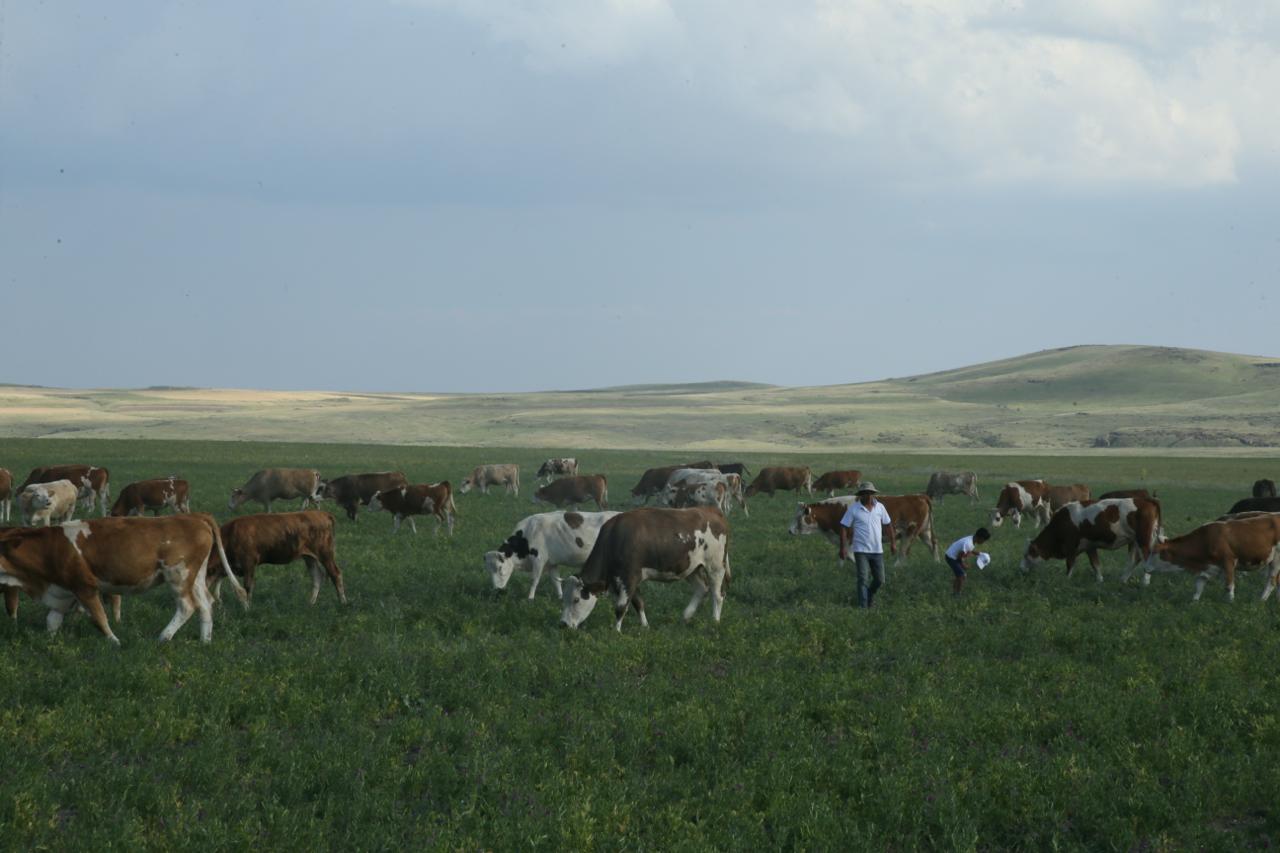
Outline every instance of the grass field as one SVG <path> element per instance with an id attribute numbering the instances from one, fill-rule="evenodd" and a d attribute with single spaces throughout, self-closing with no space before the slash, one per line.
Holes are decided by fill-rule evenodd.
<path id="1" fill-rule="evenodd" d="M 734 577 L 720 626 L 705 606 L 691 625 L 680 624 L 685 585 L 647 588 L 650 631 L 630 619 L 619 636 L 601 607 L 578 633 L 561 630 L 549 583 L 532 603 L 523 576 L 502 596 L 491 591 L 480 560 L 529 511 L 533 469 L 551 450 L 6 439 L 0 461 L 20 478 L 34 464 L 81 461 L 110 466 L 115 492 L 132 479 L 176 473 L 192 480 L 195 506 L 226 519 L 226 493 L 261 465 L 312 465 L 329 475 L 402 467 L 413 481 L 459 478 L 481 461 L 522 463 L 526 490 L 520 497 L 461 495 L 455 538 L 391 534 L 386 515 L 339 521 L 338 550 L 352 604 L 340 608 L 330 588 L 309 608 L 302 567 L 262 568 L 252 611 L 231 603 L 217 612 L 212 646 L 201 646 L 194 620 L 166 647 L 153 641 L 172 613 L 172 599 L 161 590 L 125 602 L 121 649 L 110 647 L 84 618 L 70 619 L 55 640 L 44 635 L 43 608 L 24 598 L 17 624 L 0 626 L 0 737 L 6 745 L 0 788 L 0 825 L 5 847 L 377 849 L 862 849 L 1242 849 L 1280 840 L 1280 681 L 1274 664 L 1280 639 L 1276 610 L 1256 602 L 1262 579 L 1247 575 L 1232 606 L 1219 581 L 1193 606 L 1191 578 L 1157 575 L 1148 588 L 1117 583 L 1123 557 L 1109 553 L 1101 587 L 1083 570 L 1068 581 L 1058 566 L 1024 577 L 1015 566 L 1026 533 L 1001 528 L 992 544 L 994 563 L 953 600 L 948 569 L 921 551 L 895 569 L 873 612 L 855 612 L 851 579 L 823 540 L 786 535 L 795 500 L 758 498 L 749 519 L 731 517 Z M 816 469 L 859 466 L 886 492 L 919 491 L 933 466 L 977 468 L 985 497 L 979 507 L 949 497 L 938 512 L 937 533 L 947 542 L 982 522 L 1000 481 L 1031 475 L 1107 488 L 1143 485 L 1159 490 L 1171 535 L 1222 512 L 1275 462 L 1241 458 L 743 455 L 750 465 L 806 461 Z M 584 472 L 607 472 L 617 504 L 643 468 L 689 454 L 583 451 Z"/>

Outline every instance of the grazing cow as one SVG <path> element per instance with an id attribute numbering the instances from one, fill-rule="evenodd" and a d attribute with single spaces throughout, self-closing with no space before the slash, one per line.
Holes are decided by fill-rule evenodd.
<path id="1" fill-rule="evenodd" d="M 253 475 L 245 485 L 232 491 L 228 504 L 229 509 L 234 510 L 250 500 L 262 503 L 266 512 L 270 512 L 272 501 L 302 498 L 301 509 L 305 510 L 312 503 L 318 506 L 324 484 L 318 471 L 311 469 L 285 468 L 261 469 Z"/>
<path id="2" fill-rule="evenodd" d="M 561 508 L 568 506 L 575 508 L 589 500 L 594 501 L 600 511 L 608 509 L 608 485 L 604 474 L 565 477 L 551 482 L 537 489 L 533 497 L 534 503 L 548 503 Z"/>
<path id="3" fill-rule="evenodd" d="M 1049 523 L 1026 547 L 1021 564 L 1024 573 L 1048 559 L 1065 559 L 1068 578 L 1072 574 L 1076 558 L 1082 553 L 1087 555 L 1099 583 L 1103 581 L 1097 551 L 1129 548 L 1132 563 L 1121 579 L 1126 580 L 1140 561 L 1148 557 L 1161 536 L 1161 506 L 1157 500 L 1137 498 L 1122 498 L 1105 500 L 1069 503 L 1055 511 Z"/>
<path id="4" fill-rule="evenodd" d="M 776 491 L 798 491 L 803 488 L 811 496 L 813 492 L 812 473 L 806 465 L 802 467 L 764 467 L 745 491 L 745 497 L 749 498 L 762 492 L 772 497 Z"/>
<path id="5" fill-rule="evenodd" d="M 617 515 L 602 525 L 595 543 L 580 573 L 563 580 L 561 624 L 576 630 L 589 615 L 601 595 L 609 591 L 614 597 L 615 630 L 620 631 L 628 606 L 635 609 L 643 627 L 649 627 L 639 587 L 645 579 L 667 582 L 685 579 L 695 588 L 683 615 L 685 622 L 691 620 L 708 589 L 712 595 L 713 619 L 719 623 L 726 588 L 731 577 L 728 524 L 720 510 L 706 506 L 686 509 L 642 508 Z"/>
<path id="6" fill-rule="evenodd" d="M 326 573 L 333 584 L 341 604 L 347 604 L 343 577 L 335 558 L 335 520 L 332 514 L 317 509 L 273 514 L 252 514 L 231 519 L 221 527 L 221 535 L 225 548 L 228 566 L 211 565 L 208 575 L 208 584 L 213 588 L 213 599 L 220 599 L 224 569 L 243 575 L 246 598 L 251 597 L 254 589 L 256 568 L 261 564 L 286 565 L 300 559 L 304 561 L 312 581 L 309 603 L 315 605 Z"/>
<path id="7" fill-rule="evenodd" d="M 13 480 L 11 472 L 8 469 L 0 468 L 0 522 L 8 523 L 11 517 L 11 508 L 13 493 Z"/>
<path id="8" fill-rule="evenodd" d="M 76 486 L 83 506 L 88 510 L 92 510 L 95 498 L 100 506 L 100 515 L 107 516 L 107 504 L 110 494 L 109 473 L 108 469 L 95 466 L 74 464 L 70 465 L 42 466 L 32 469 L 20 487 L 19 491 L 32 484 L 47 483 L 65 479 Z"/>
<path id="9" fill-rule="evenodd" d="M 656 502 L 660 506 L 683 508 L 695 506 L 717 506 L 727 517 L 734 501 L 749 515 L 740 476 L 735 474 L 724 474 L 714 469 L 681 468 L 671 473 L 667 484 L 659 495 Z"/>
<path id="10" fill-rule="evenodd" d="M 636 486 L 632 488 L 631 493 L 635 503 L 647 503 L 648 499 L 661 493 L 668 483 L 672 474 L 681 469 L 700 469 L 707 470 L 715 468 L 709 461 L 703 461 L 682 465 L 665 466 L 647 469 Z"/>
<path id="11" fill-rule="evenodd" d="M 73 518 L 79 494 L 77 487 L 68 480 L 59 480 L 51 482 L 31 484 L 22 489 L 19 495 L 19 508 L 24 525 L 37 526 L 47 526 L 69 520 Z"/>
<path id="12" fill-rule="evenodd" d="M 446 526 L 448 535 L 452 535 L 457 512 L 449 480 L 436 483 L 428 484 L 407 485 L 375 493 L 368 505 L 370 512 L 384 510 L 393 514 L 393 534 L 398 531 L 403 520 L 408 518 L 413 534 L 417 534 L 414 515 L 432 515 L 436 522 L 432 535 L 437 535 L 442 523 Z"/>
<path id="13" fill-rule="evenodd" d="M 489 464 L 477 466 L 472 473 L 463 479 L 460 485 L 460 492 L 465 494 L 474 488 L 487 495 L 490 486 L 504 486 L 508 494 L 513 494 L 518 496 L 520 483 L 519 478 L 519 466 L 514 464 Z"/>
<path id="14" fill-rule="evenodd" d="M 892 535 L 906 544 L 898 552 L 895 565 L 909 558 L 910 549 L 917 538 L 930 549 L 936 561 L 940 559 L 939 544 L 933 527 L 932 502 L 927 496 L 918 494 L 898 496 L 877 495 L 876 500 L 884 506 L 892 521 Z M 815 503 L 797 503 L 797 512 L 789 529 L 791 535 L 806 535 L 821 533 L 834 544 L 839 546 L 840 521 L 856 496 L 842 496 Z"/>
<path id="15" fill-rule="evenodd" d="M 195 612 L 199 612 L 201 641 L 210 642 L 212 631 L 212 601 L 206 585 L 207 566 L 212 559 L 218 559 L 242 602 L 248 608 L 248 595 L 228 566 L 219 529 L 212 516 L 203 512 L 160 517 L 104 518 L 70 522 L 51 528 L 19 528 L 0 532 L 0 585 L 18 586 L 50 607 L 46 623 L 51 634 L 58 630 L 66 613 L 79 603 L 109 641 L 119 644 L 108 623 L 99 594 L 140 593 L 163 581 L 170 587 L 176 602 L 176 612 L 158 639 L 169 640 Z"/>
<path id="16" fill-rule="evenodd" d="M 113 517 L 142 515 L 149 510 L 156 516 L 164 508 L 172 508 L 176 514 L 190 512 L 189 499 L 189 485 L 187 480 L 171 476 L 167 478 L 139 481 L 128 485 L 122 489 L 110 512 Z"/>
<path id="17" fill-rule="evenodd" d="M 966 495 L 971 498 L 971 504 L 978 502 L 979 496 L 976 473 L 972 471 L 958 472 L 937 471 L 930 475 L 925 494 L 940 503 L 947 494 Z"/>
<path id="18" fill-rule="evenodd" d="M 1252 497 L 1257 498 L 1262 498 L 1269 497 L 1273 498 L 1277 496 L 1277 491 L 1275 482 L 1270 479 L 1259 479 L 1252 485 Z"/>
<path id="19" fill-rule="evenodd" d="M 740 477 L 744 477 L 751 476 L 748 468 L 744 463 L 738 462 L 732 462 L 730 463 L 715 463 L 714 468 L 724 474 L 734 474 Z"/>
<path id="20" fill-rule="evenodd" d="M 823 473 L 812 485 L 813 491 L 827 493 L 828 497 L 834 497 L 837 490 L 854 490 L 862 480 L 862 472 L 855 470 L 838 470 Z"/>
<path id="21" fill-rule="evenodd" d="M 1048 522 L 1053 510 L 1050 499 L 1050 491 L 1054 488 L 1041 479 L 1023 480 L 1007 483 L 999 494 L 996 507 L 992 510 L 991 525 L 999 528 L 1007 517 L 1015 526 L 1020 528 L 1023 514 L 1031 515 L 1037 528 Z"/>
<path id="22" fill-rule="evenodd" d="M 536 474 L 536 479 L 549 481 L 556 476 L 575 476 L 578 472 L 578 462 L 576 458 L 549 458 L 539 468 Z"/>
<path id="23" fill-rule="evenodd" d="M 1268 497 L 1248 498 L 1242 499 L 1233 504 L 1228 513 L 1233 515 L 1248 512 L 1280 512 L 1280 498 Z"/>
<path id="24" fill-rule="evenodd" d="M 358 508 L 362 505 L 368 506 L 371 498 L 378 492 L 397 488 L 407 485 L 407 480 L 403 472 L 397 471 L 371 473 L 353 474 L 337 477 L 324 483 L 321 494 L 324 499 L 335 501 L 346 513 L 350 521 L 357 521 Z"/>
<path id="25" fill-rule="evenodd" d="M 1146 489 L 1137 488 L 1139 489 L 1125 489 L 1109 491 L 1099 496 L 1096 500 L 1105 500 L 1127 498 L 1157 499 L 1158 495 Z"/>
<path id="26" fill-rule="evenodd" d="M 1236 569 L 1266 568 L 1268 578 L 1261 600 L 1266 601 L 1280 580 L 1280 515 L 1256 513 L 1245 517 L 1207 523 L 1184 535 L 1156 544 L 1144 564 L 1144 584 L 1149 582 L 1151 573 L 1156 571 L 1187 572 L 1196 575 L 1193 601 L 1198 601 L 1208 580 L 1218 572 L 1224 573 L 1227 589 L 1227 600 L 1234 600 Z"/>
<path id="27" fill-rule="evenodd" d="M 605 522 L 619 514 L 616 510 L 590 513 L 569 511 L 541 513 L 527 517 L 517 524 L 513 532 L 499 548 L 484 554 L 485 567 L 496 590 L 504 589 L 515 570 L 531 572 L 531 584 L 527 598 L 533 600 L 544 570 L 560 566 L 578 568 L 585 563 Z M 550 575 L 557 599 L 561 599 L 563 590 L 559 573 L 553 570 Z"/>

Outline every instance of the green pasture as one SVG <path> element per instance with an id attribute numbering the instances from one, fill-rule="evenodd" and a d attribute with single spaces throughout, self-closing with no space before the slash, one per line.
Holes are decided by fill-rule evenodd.
<path id="1" fill-rule="evenodd" d="M 825 540 L 788 536 L 795 497 L 756 498 L 749 517 L 731 516 L 733 577 L 721 625 L 711 623 L 709 601 L 689 626 L 678 618 L 689 594 L 683 584 L 646 589 L 651 630 L 630 618 L 618 636 L 603 605 L 578 633 L 560 629 L 549 582 L 531 603 L 523 575 L 502 595 L 491 590 L 480 560 L 527 513 L 538 461 L 575 450 L 83 440 L 0 442 L 0 462 L 20 479 L 33 464 L 89 462 L 111 468 L 114 492 L 131 480 L 174 473 L 192 481 L 195 508 L 227 518 L 226 494 L 261 466 L 315 466 L 327 475 L 400 467 L 413 481 L 458 480 L 479 462 L 519 462 L 525 483 L 520 497 L 461 495 L 455 537 L 391 533 L 385 514 L 338 521 L 338 552 L 352 603 L 341 608 L 329 586 L 311 608 L 302 566 L 260 569 L 254 607 L 244 613 L 229 595 L 215 617 L 213 644 L 202 646 L 194 619 L 165 647 L 153 641 L 174 610 L 164 589 L 125 601 L 120 648 L 112 648 L 83 617 L 69 619 L 55 640 L 45 635 L 43 606 L 24 598 L 16 624 L 0 625 L 1 838 L 6 848 L 225 849 L 944 849 L 1235 850 L 1280 842 L 1280 627 L 1274 607 L 1260 605 L 1261 577 L 1245 576 L 1231 605 L 1219 580 L 1193 606 L 1191 578 L 1159 574 L 1147 588 L 1119 583 L 1123 555 L 1105 554 L 1102 586 L 1083 565 L 1070 580 L 1058 565 L 1025 577 L 1016 566 L 1027 531 L 998 530 L 991 565 L 953 599 L 949 571 L 920 548 L 891 575 L 874 611 L 856 612 L 851 578 Z M 1144 486 L 1159 491 L 1170 535 L 1222 513 L 1259 476 L 1276 476 L 1280 463 L 1263 458 L 779 454 L 711 454 L 719 461 L 860 468 L 885 492 L 920 492 L 934 467 L 978 470 L 984 501 L 947 498 L 935 523 L 944 544 L 982 524 L 1001 481 L 1033 475 L 1105 489 Z M 606 472 L 617 509 L 644 467 L 688 460 L 698 452 L 579 451 L 583 473 Z"/>

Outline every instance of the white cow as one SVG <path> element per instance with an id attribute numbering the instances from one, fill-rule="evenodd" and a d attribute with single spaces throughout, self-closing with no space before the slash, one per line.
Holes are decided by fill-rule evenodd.
<path id="1" fill-rule="evenodd" d="M 19 507 L 24 526 L 48 526 L 73 519 L 80 491 L 70 480 L 58 480 L 53 482 L 32 484 L 23 489 L 19 497 Z"/>
<path id="2" fill-rule="evenodd" d="M 530 515 L 517 524 L 511 535 L 498 549 L 485 553 L 485 565 L 495 589 L 504 589 L 515 570 L 527 571 L 532 575 L 528 598 L 533 600 L 544 569 L 562 566 L 577 568 L 584 564 L 604 523 L 620 513 L 613 511 L 591 512 L 559 511 Z M 561 580 L 558 571 L 552 571 L 550 575 L 558 599 L 562 594 Z"/>

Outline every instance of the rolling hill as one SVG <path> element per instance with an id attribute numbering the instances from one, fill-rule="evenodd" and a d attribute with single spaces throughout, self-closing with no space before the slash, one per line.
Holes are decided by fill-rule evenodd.
<path id="1" fill-rule="evenodd" d="M 1186 349 L 1136 346 L 1082 346 L 1048 351 L 931 374 L 848 385 L 790 388 L 735 382 L 504 394 L 278 392 L 214 389 L 72 390 L 0 385 L 0 436 L 24 437 L 211 439 L 570 448 L 650 448 L 760 451 L 1009 449 L 1072 452 L 1096 448 L 1191 448 L 1243 452 L 1280 448 L 1280 360 Z"/>

